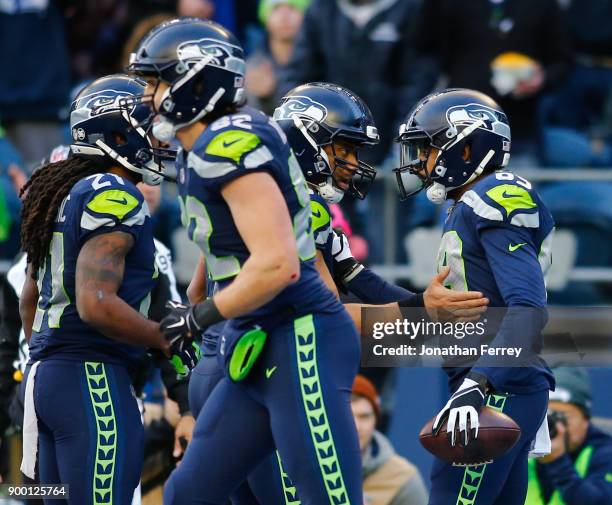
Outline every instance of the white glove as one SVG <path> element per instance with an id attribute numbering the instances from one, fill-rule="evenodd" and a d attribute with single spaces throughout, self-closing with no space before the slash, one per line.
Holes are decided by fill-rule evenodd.
<path id="1" fill-rule="evenodd" d="M 333 238 L 332 245 L 332 250 L 331 250 L 334 262 L 338 263 L 342 261 L 353 257 L 349 244 L 348 239 L 344 233 L 332 229 Z"/>
<path id="2" fill-rule="evenodd" d="M 455 446 L 456 441 L 455 438 L 456 428 L 463 436 L 461 442 L 462 446 L 467 446 L 471 439 L 477 438 L 479 426 L 479 411 L 484 403 L 485 393 L 483 387 L 477 382 L 469 378 L 465 378 L 458 390 L 454 393 L 437 416 L 433 425 L 432 430 L 433 435 L 437 436 L 441 429 L 445 419 L 448 419 L 446 432 L 451 434 L 451 445 Z M 470 432 L 474 429 L 474 435 L 470 438 Z M 470 426 L 470 430 L 467 429 L 468 419 Z"/>

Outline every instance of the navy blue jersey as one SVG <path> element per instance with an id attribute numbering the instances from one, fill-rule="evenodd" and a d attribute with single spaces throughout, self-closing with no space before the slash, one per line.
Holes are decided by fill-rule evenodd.
<path id="1" fill-rule="evenodd" d="M 277 316 L 287 309 L 297 309 L 301 314 L 330 307 L 337 302 L 321 281 L 314 265 L 315 245 L 311 229 L 310 200 L 304 177 L 281 129 L 267 115 L 246 106 L 238 113 L 222 117 L 210 124 L 197 140 L 189 153 L 179 153 L 179 186 L 182 220 L 190 238 L 204 253 L 209 277 L 222 289 L 236 277 L 250 254 L 236 227 L 230 209 L 220 193 L 224 185 L 237 178 L 255 172 L 266 172 L 274 178 L 286 202 L 292 222 L 301 266 L 301 275 L 299 281 L 289 286 L 274 299 L 257 310 L 238 319 L 248 321 Z"/>
<path id="2" fill-rule="evenodd" d="M 77 182 L 61 205 L 54 226 L 54 231 L 48 255 L 38 275 L 39 298 L 33 326 L 33 333 L 30 343 L 31 356 L 35 360 L 56 357 L 124 364 L 128 365 L 142 356 L 143 349 L 108 338 L 80 319 L 76 307 L 75 283 L 76 263 L 81 248 L 88 239 L 99 234 L 119 231 L 131 234 L 135 242 L 125 259 L 124 277 L 117 295 L 136 310 L 147 316 L 150 304 L 150 292 L 158 274 L 155 265 L 155 248 L 149 211 L 141 193 L 132 182 L 113 174 L 95 174 Z"/>
<path id="3" fill-rule="evenodd" d="M 438 268 L 448 265 L 452 268 L 444 284 L 452 289 L 462 291 L 472 290 L 482 292 L 490 301 L 490 307 L 528 307 L 545 310 L 547 297 L 544 276 L 551 263 L 551 244 L 554 225 L 552 216 L 529 182 L 509 172 L 496 172 L 479 181 L 451 207 L 443 229 L 443 234 L 438 255 Z M 480 367 L 477 362 L 473 370 L 483 373 L 498 390 L 517 393 L 535 391 L 554 385 L 551 372 L 542 360 L 532 366 L 519 368 Z M 512 328 L 508 327 L 509 321 L 503 320 L 494 339 L 494 344 L 502 346 L 505 339 L 511 339 Z M 533 341 L 521 344 L 536 351 L 541 347 L 541 328 L 545 321 L 529 336 Z M 447 369 L 453 383 L 463 376 L 464 369 Z"/>

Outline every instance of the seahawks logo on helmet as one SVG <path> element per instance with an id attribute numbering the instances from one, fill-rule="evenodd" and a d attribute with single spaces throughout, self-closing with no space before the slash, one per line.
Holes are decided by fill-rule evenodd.
<path id="1" fill-rule="evenodd" d="M 132 94 L 124 91 L 106 90 L 102 90 L 90 95 L 80 98 L 75 108 L 75 112 L 78 110 L 81 114 L 85 113 L 90 117 L 97 116 L 113 112 L 118 112 L 121 108 L 121 101 L 126 98 L 134 96 Z"/>
<path id="2" fill-rule="evenodd" d="M 222 41 L 208 38 L 183 42 L 177 48 L 177 58 L 184 64 L 195 63 L 206 57 L 212 58 L 207 64 L 213 66 L 229 70 L 240 75 L 244 75 L 244 61 L 242 49 L 238 46 L 226 43 Z"/>
<path id="3" fill-rule="evenodd" d="M 510 128 L 506 116 L 501 112 L 481 104 L 473 104 L 462 105 L 451 107 L 447 110 L 446 115 L 448 123 L 452 127 L 459 125 L 468 125 L 472 124 L 476 121 L 480 120 L 484 121 L 484 128 L 489 130 L 510 140 Z"/>
<path id="4" fill-rule="evenodd" d="M 273 119 L 278 120 L 286 120 L 291 119 L 295 116 L 302 118 L 308 118 L 317 122 L 323 122 L 327 116 L 327 108 L 320 103 L 315 101 L 308 97 L 304 96 L 292 96 L 275 110 Z"/>

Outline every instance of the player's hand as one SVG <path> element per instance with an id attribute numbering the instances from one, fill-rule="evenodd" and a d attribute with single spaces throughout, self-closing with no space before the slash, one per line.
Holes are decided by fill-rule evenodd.
<path id="1" fill-rule="evenodd" d="M 167 315 L 160 321 L 160 328 L 171 347 L 180 338 L 195 339 L 201 335 L 203 329 L 197 324 L 193 311 L 193 306 L 187 306 L 181 303 L 173 301 L 167 301 L 166 308 L 170 310 Z"/>
<path id="2" fill-rule="evenodd" d="M 195 421 L 194 416 L 188 413 L 181 416 L 181 417 L 175 429 L 173 456 L 177 460 L 181 458 L 185 451 L 187 446 L 191 442 Z"/>
<path id="3" fill-rule="evenodd" d="M 444 407 L 437 416 L 433 424 L 432 431 L 433 435 L 437 436 L 440 431 L 445 420 L 448 419 L 446 431 L 451 434 L 451 445 L 456 446 L 456 431 L 459 430 L 460 442 L 463 446 L 467 446 L 470 441 L 478 437 L 479 421 L 479 411 L 484 403 L 485 393 L 484 388 L 475 381 L 466 377 L 458 390 L 454 393 Z"/>
<path id="4" fill-rule="evenodd" d="M 201 356 L 201 351 L 195 339 L 201 334 L 202 330 L 195 320 L 193 313 L 193 306 L 189 306 L 173 301 L 168 301 L 165 307 L 169 309 L 169 313 L 164 317 L 160 323 L 160 328 L 169 346 L 168 349 L 169 358 L 174 367 L 178 377 L 183 378 L 187 377 L 200 360 Z"/>
<path id="5" fill-rule="evenodd" d="M 567 428 L 565 424 L 558 421 L 556 424 L 557 431 L 557 435 L 551 441 L 551 453 L 541 458 L 538 458 L 538 462 L 545 464 L 550 463 L 560 458 L 567 453 Z"/>
<path id="6" fill-rule="evenodd" d="M 170 356 L 170 361 L 174 367 L 178 379 L 183 379 L 189 376 L 190 372 L 196 367 L 202 356 L 201 349 L 195 340 L 181 338 L 175 342 L 175 344 L 171 345 L 169 350 Z"/>
<path id="7" fill-rule="evenodd" d="M 349 245 L 348 239 L 342 231 L 335 229 L 331 231 L 333 235 L 331 252 L 333 260 L 333 276 L 335 281 L 340 285 L 344 285 L 348 282 L 363 269 L 363 266 L 354 258 Z"/>
<path id="8" fill-rule="evenodd" d="M 423 294 L 424 305 L 430 318 L 435 321 L 468 321 L 477 320 L 484 311 L 486 311 L 489 300 L 483 296 L 481 292 L 467 291 L 454 291 L 444 286 L 444 281 L 450 272 L 450 267 L 447 266 L 442 268 L 438 274 L 434 277 Z"/>

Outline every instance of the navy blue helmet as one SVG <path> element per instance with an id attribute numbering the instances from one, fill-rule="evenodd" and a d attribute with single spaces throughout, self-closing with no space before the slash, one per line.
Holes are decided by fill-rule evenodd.
<path id="1" fill-rule="evenodd" d="M 491 98 L 480 92 L 467 89 L 448 89 L 430 95 L 421 100 L 409 115 L 405 123 L 400 126 L 399 137 L 395 140 L 400 143 L 400 167 L 394 170 L 402 197 L 406 198 L 427 187 L 427 197 L 435 203 L 442 203 L 446 198 L 447 192 L 470 183 L 486 170 L 504 168 L 509 162 L 511 133 L 508 119 L 499 105 Z M 432 173 L 427 175 L 426 164 L 432 146 L 439 150 Z M 464 160 L 464 153 L 470 156 Z"/>
<path id="2" fill-rule="evenodd" d="M 145 183 L 155 185 L 162 181 L 164 169 L 162 159 L 173 159 L 174 153 L 170 150 L 154 147 L 146 130 L 146 119 L 151 115 L 148 106 L 130 101 L 133 97 L 141 95 L 145 88 L 145 82 L 122 74 L 115 74 L 98 79 L 83 88 L 78 94 L 72 104 L 70 114 L 70 123 L 72 139 L 70 150 L 74 156 L 95 158 L 109 164 L 117 164 L 140 175 Z"/>
<path id="3" fill-rule="evenodd" d="M 168 141 L 173 138 L 177 130 L 201 120 L 214 113 L 218 114 L 231 106 L 240 105 L 243 101 L 243 91 L 245 64 L 243 49 L 232 33 L 217 23 L 196 18 L 180 18 L 160 24 L 148 33 L 135 52 L 131 56 L 128 71 L 144 78 L 151 77 L 169 85 L 163 96 L 159 110 L 154 110 L 160 117 L 161 121 L 154 124 L 154 133 L 157 138 Z"/>
<path id="4" fill-rule="evenodd" d="M 378 144 L 379 137 L 371 112 L 365 103 L 356 95 L 347 89 L 335 84 L 325 83 L 310 83 L 296 87 L 283 97 L 273 116 L 283 130 L 309 184 L 315 188 L 320 195 L 330 203 L 336 203 L 342 199 L 345 191 L 337 186 L 328 156 L 322 147 L 340 140 L 359 147 Z M 359 159 L 356 164 L 337 156 L 334 149 L 334 167 L 344 167 L 355 173 L 347 190 L 357 198 L 364 198 L 376 174 L 375 169 Z"/>

